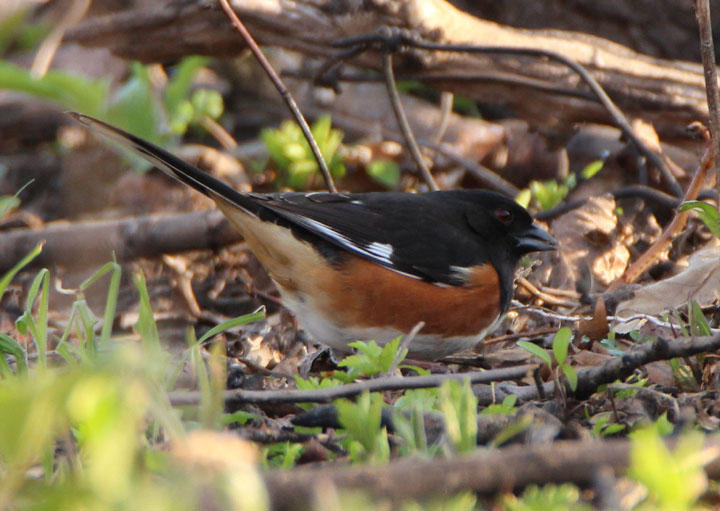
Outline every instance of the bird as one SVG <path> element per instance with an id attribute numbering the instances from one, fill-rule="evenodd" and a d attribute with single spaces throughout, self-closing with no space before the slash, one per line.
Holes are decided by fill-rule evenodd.
<path id="1" fill-rule="evenodd" d="M 94 118 L 74 112 L 69 114 L 85 127 L 140 155 L 166 174 L 210 197 L 240 234 L 278 287 L 282 302 L 312 339 L 342 354 L 352 351 L 347 345 L 357 340 L 374 341 L 381 346 L 409 332 L 421 322 L 425 323 L 409 344 L 408 358 L 433 361 L 479 344 L 508 310 L 514 290 L 514 275 L 519 259 L 529 252 L 555 250 L 557 243 L 549 233 L 535 224 L 527 210 L 511 199 L 493 191 L 472 189 L 446 190 L 417 193 L 389 192 L 348 193 L 310 192 L 242 193 L 150 142 Z"/>

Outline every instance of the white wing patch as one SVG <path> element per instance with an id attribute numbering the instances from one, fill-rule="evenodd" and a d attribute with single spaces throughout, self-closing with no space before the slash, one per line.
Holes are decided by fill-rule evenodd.
<path id="1" fill-rule="evenodd" d="M 472 271 L 470 268 L 453 265 L 450 268 L 452 277 L 456 278 L 466 283 L 469 282 L 472 275 Z"/>
<path id="2" fill-rule="evenodd" d="M 295 214 L 291 214 L 293 221 L 300 225 L 304 226 L 317 233 L 324 235 L 333 240 L 350 251 L 364 255 L 373 260 L 382 264 L 382 265 L 395 272 L 416 279 L 421 279 L 420 276 L 405 272 L 396 268 L 390 259 L 393 253 L 393 247 L 389 244 L 374 242 L 366 246 L 356 244 L 347 237 L 324 224 L 313 219 Z"/>
<path id="3" fill-rule="evenodd" d="M 379 258 L 390 263 L 390 259 L 393 253 L 393 249 L 392 245 L 378 242 L 374 242 L 369 245 L 366 248 L 367 251 Z"/>
<path id="4" fill-rule="evenodd" d="M 326 225 L 313 219 L 294 214 L 292 215 L 296 222 L 328 237 L 336 241 L 342 245 L 357 250 L 363 250 L 353 243 L 350 239 Z"/>

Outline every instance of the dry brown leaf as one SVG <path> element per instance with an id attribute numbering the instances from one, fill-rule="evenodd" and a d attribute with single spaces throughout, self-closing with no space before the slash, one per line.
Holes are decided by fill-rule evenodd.
<path id="1" fill-rule="evenodd" d="M 619 304 L 616 310 L 616 316 L 626 318 L 636 314 L 643 314 L 656 315 L 684 306 L 691 300 L 696 300 L 702 308 L 717 303 L 720 298 L 720 247 L 714 246 L 697 251 L 689 259 L 687 268 L 673 277 L 642 287 L 635 292 L 633 298 Z"/>
<path id="2" fill-rule="evenodd" d="M 594 276 L 604 285 L 608 285 L 622 276 L 629 261 L 630 254 L 626 246 L 618 243 L 597 257 L 593 262 L 591 268 Z"/>
<path id="3" fill-rule="evenodd" d="M 526 362 L 534 357 L 526 350 L 517 346 L 513 346 L 511 347 L 505 348 L 485 354 L 484 358 L 491 367 L 499 367 L 507 365 L 520 364 Z"/>
<path id="4" fill-rule="evenodd" d="M 604 299 L 600 295 L 596 301 L 592 319 L 588 320 L 580 319 L 578 326 L 578 335 L 581 337 L 586 336 L 592 341 L 598 341 L 604 338 L 609 331 L 609 324 L 607 318 L 607 313 Z"/>
<path id="5" fill-rule="evenodd" d="M 617 219 L 615 212 L 615 200 L 609 196 L 590 197 L 583 206 L 560 217 L 552 223 L 552 231 L 559 243 L 560 263 L 554 271 L 551 282 L 554 287 L 572 288 L 581 277 L 582 268 L 590 268 L 595 281 L 607 285 L 623 274 L 628 262 L 630 255 L 626 247 L 616 239 Z M 590 291 L 597 291 L 595 284 Z"/>
<path id="6" fill-rule="evenodd" d="M 573 366 L 577 368 L 590 367 L 595 367 L 600 365 L 609 359 L 613 357 L 611 354 L 599 353 L 588 350 L 581 350 L 574 354 L 573 354 L 571 359 Z"/>
<path id="7" fill-rule="evenodd" d="M 647 373 L 649 383 L 654 384 L 658 384 L 667 387 L 672 387 L 676 385 L 675 377 L 671 367 L 667 361 L 651 362 L 644 366 Z"/>

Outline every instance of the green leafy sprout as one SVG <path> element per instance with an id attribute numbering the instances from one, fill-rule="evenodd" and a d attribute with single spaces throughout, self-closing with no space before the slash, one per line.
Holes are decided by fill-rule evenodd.
<path id="1" fill-rule="evenodd" d="M 696 212 L 701 220 L 715 237 L 720 238 L 720 230 L 718 212 L 716 207 L 706 202 L 694 200 L 695 201 L 687 201 L 680 205 L 679 211 L 682 212 L 691 210 Z"/>
<path id="2" fill-rule="evenodd" d="M 551 209 L 558 205 L 578 183 L 578 175 L 571 174 L 562 181 L 554 179 L 543 181 L 534 180 L 529 183 L 529 187 L 521 191 L 516 198 L 516 202 L 527 208 L 533 198 L 541 210 L 546 210 Z M 604 164 L 602 160 L 595 160 L 580 171 L 579 176 L 581 181 L 587 180 L 593 177 L 602 169 Z"/>
<path id="3" fill-rule="evenodd" d="M 555 335 L 552 342 L 552 351 L 558 368 L 565 376 L 572 391 L 577 390 L 578 379 L 576 371 L 567 363 L 567 359 L 569 346 L 572 340 L 572 331 L 566 327 L 562 327 Z M 549 367 L 552 367 L 552 360 L 549 354 L 541 347 L 533 343 L 526 341 L 518 341 L 517 345 L 537 357 Z"/>
<path id="4" fill-rule="evenodd" d="M 648 489 L 648 496 L 645 502 L 639 506 L 639 510 L 680 511 L 693 511 L 703 509 L 696 504 L 708 486 L 707 476 L 702 467 L 715 457 L 709 450 L 703 448 L 703 435 L 696 432 L 687 432 L 680 436 L 673 451 L 670 451 L 663 441 L 660 433 L 654 425 L 647 428 L 635 431 L 631 434 L 632 444 L 630 455 L 629 475 Z"/>
<path id="5" fill-rule="evenodd" d="M 167 143 L 174 137 L 184 134 L 191 125 L 202 126 L 205 119 L 217 119 L 222 115 L 224 108 L 222 96 L 215 90 L 204 88 L 193 90 L 193 84 L 198 71 L 210 62 L 206 57 L 191 56 L 184 59 L 177 65 L 162 93 L 158 95 L 150 79 L 149 68 L 139 63 L 132 63 L 130 78 L 111 94 L 109 81 L 105 79 L 90 79 L 63 71 L 51 70 L 41 77 L 33 76 L 29 70 L 6 61 L 0 61 L 0 89 L 13 90 L 55 103 L 66 109 L 76 111 L 98 118 L 157 144 Z"/>
<path id="6" fill-rule="evenodd" d="M 314 179 L 319 176 L 319 168 L 310 147 L 299 126 L 294 121 L 285 121 L 276 129 L 266 129 L 261 132 L 260 136 L 267 148 L 271 158 L 283 173 L 284 184 L 294 189 L 303 189 L 312 185 Z M 322 116 L 312 124 L 311 131 L 317 143 L 321 153 L 334 177 L 341 177 L 345 175 L 345 167 L 339 150 L 343 135 L 341 131 L 331 128 L 331 120 L 329 116 Z"/>

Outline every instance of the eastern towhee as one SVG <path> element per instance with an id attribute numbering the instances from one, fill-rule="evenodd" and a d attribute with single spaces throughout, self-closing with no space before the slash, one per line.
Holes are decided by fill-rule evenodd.
<path id="1" fill-rule="evenodd" d="M 545 231 L 534 224 L 528 212 L 514 201 L 496 193 L 482 190 L 459 190 L 422 193 L 289 193 L 267 194 L 241 193 L 157 146 L 93 118 L 73 113 L 74 119 L 145 158 L 167 174 L 209 196 L 241 233 L 251 249 L 276 283 L 285 304 L 314 339 L 345 353 L 353 340 L 374 340 L 381 345 L 410 330 L 421 321 L 426 324 L 408 347 L 410 358 L 435 360 L 478 343 L 508 309 L 513 292 L 514 271 L 519 258 L 526 253 L 553 249 L 557 242 Z"/>

